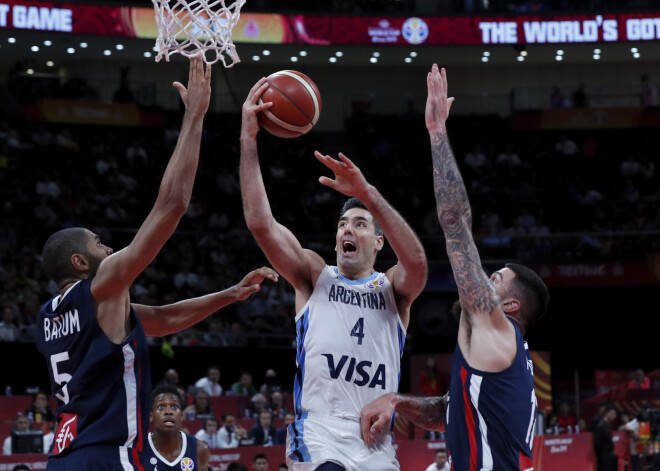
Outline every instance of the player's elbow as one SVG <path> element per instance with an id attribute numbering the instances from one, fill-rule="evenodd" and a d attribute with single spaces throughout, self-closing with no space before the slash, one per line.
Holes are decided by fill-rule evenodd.
<path id="1" fill-rule="evenodd" d="M 268 217 L 267 215 L 259 214 L 256 212 L 249 212 L 245 211 L 245 218 L 246 224 L 251 233 L 255 235 L 263 234 L 267 234 L 271 230 L 272 222 L 273 222 L 272 217 Z"/>

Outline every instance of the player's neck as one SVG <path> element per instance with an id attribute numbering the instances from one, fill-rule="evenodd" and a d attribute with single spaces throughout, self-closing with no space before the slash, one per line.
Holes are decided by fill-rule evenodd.
<path id="1" fill-rule="evenodd" d="M 152 433 L 152 440 L 156 448 L 161 455 L 169 455 L 178 456 L 181 450 L 182 444 L 182 439 L 180 431 L 164 432 L 160 432 L 157 430 Z"/>
<path id="2" fill-rule="evenodd" d="M 343 277 L 352 280 L 357 280 L 367 278 L 373 274 L 375 270 L 372 266 L 365 268 L 361 270 L 347 270 L 339 266 L 337 268 L 338 273 Z"/>

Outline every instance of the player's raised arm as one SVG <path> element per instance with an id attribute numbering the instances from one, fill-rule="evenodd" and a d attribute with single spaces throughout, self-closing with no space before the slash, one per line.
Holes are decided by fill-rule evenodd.
<path id="1" fill-rule="evenodd" d="M 447 251 L 457 285 L 463 313 L 469 318 L 475 316 L 495 316 L 492 320 L 495 326 L 505 326 L 505 318 L 499 306 L 499 298 L 483 270 L 480 257 L 471 232 L 472 214 L 465 186 L 451 148 L 445 124 L 453 98 L 447 98 L 447 81 L 445 69 L 440 70 L 435 63 L 427 77 L 428 94 L 425 112 L 426 125 L 430 135 L 432 155 L 434 188 L 439 221 L 445 235 Z"/>
<path id="2" fill-rule="evenodd" d="M 277 222 L 272 214 L 260 168 L 256 138 L 259 128 L 257 113 L 271 106 L 270 102 L 258 104 L 259 98 L 269 86 L 264 77 L 252 87 L 243 106 L 242 115 L 240 173 L 240 180 L 245 220 L 247 225 L 274 269 L 293 285 L 297 292 L 303 291 L 311 293 L 312 283 L 325 264 L 319 255 L 311 251 L 303 249 L 296 237 L 285 227 Z"/>
<path id="3" fill-rule="evenodd" d="M 398 264 L 388 270 L 387 275 L 391 281 L 398 300 L 400 314 L 405 325 L 407 325 L 409 314 L 408 309 L 413 300 L 421 293 L 426 283 L 428 268 L 424 249 L 418 237 L 402 216 L 389 204 L 376 188 L 368 183 L 359 168 L 347 157 L 339 152 L 339 161 L 317 151 L 314 156 L 335 173 L 335 178 L 319 177 L 320 182 L 348 196 L 355 196 L 361 201 L 381 227 L 386 238 L 397 256 Z"/>
<path id="4" fill-rule="evenodd" d="M 261 283 L 267 278 L 276 283 L 279 275 L 271 269 L 266 267 L 262 267 L 249 273 L 237 284 L 222 291 L 195 298 L 185 300 L 162 306 L 150 306 L 135 304 L 133 306 L 143 325 L 146 335 L 153 336 L 162 336 L 178 332 L 199 322 L 211 314 L 232 303 L 247 299 L 250 295 L 259 291 Z"/>
<path id="5" fill-rule="evenodd" d="M 92 284 L 92 294 L 97 302 L 117 295 L 127 290 L 130 285 L 145 268 L 150 264 L 176 228 L 181 217 L 185 214 L 190 200 L 199 158 L 203 119 L 208 108 L 210 96 L 211 69 L 208 65 L 205 71 L 201 55 L 190 59 L 189 79 L 187 88 L 178 82 L 174 83 L 186 107 L 178 142 L 162 178 L 157 199 L 152 209 L 129 246 L 115 253 L 103 261 Z"/>

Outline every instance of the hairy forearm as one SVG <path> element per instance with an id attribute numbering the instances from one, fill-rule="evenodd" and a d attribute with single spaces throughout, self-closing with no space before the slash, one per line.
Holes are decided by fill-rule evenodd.
<path id="1" fill-rule="evenodd" d="M 167 200 L 172 199 L 182 200 L 186 208 L 191 196 L 199 159 L 204 115 L 195 114 L 187 111 L 184 116 L 182 125 L 175 149 L 164 173 L 159 190 L 159 199 Z"/>
<path id="2" fill-rule="evenodd" d="M 239 169 L 241 191 L 243 200 L 244 214 L 248 226 L 252 229 L 258 224 L 262 224 L 273 217 L 267 196 L 259 163 L 256 137 L 241 135 L 240 143 L 241 147 L 240 170 Z"/>
<path id="3" fill-rule="evenodd" d="M 427 430 L 440 430 L 443 428 L 446 406 L 446 396 L 440 397 L 418 397 L 400 394 L 396 394 L 395 411 L 403 416 L 415 424 Z"/>
<path id="4" fill-rule="evenodd" d="M 134 306 L 144 325 L 147 335 L 154 336 L 163 336 L 181 331 L 201 321 L 213 313 L 224 307 L 237 301 L 237 287 L 233 286 L 222 291 L 195 298 L 188 299 L 171 304 L 157 307 Z"/>
<path id="5" fill-rule="evenodd" d="M 450 236 L 467 225 L 468 230 L 471 230 L 472 216 L 467 192 L 459 170 L 446 132 L 435 131 L 430 134 L 431 141 L 434 187 L 439 221 L 446 235 Z"/>
<path id="6" fill-rule="evenodd" d="M 388 242 L 395 253 L 400 264 L 405 266 L 412 271 L 421 270 L 426 272 L 426 257 L 423 245 L 413 230 L 399 212 L 390 205 L 374 186 L 370 186 L 367 192 L 361 199 L 371 214 L 381 227 Z"/>

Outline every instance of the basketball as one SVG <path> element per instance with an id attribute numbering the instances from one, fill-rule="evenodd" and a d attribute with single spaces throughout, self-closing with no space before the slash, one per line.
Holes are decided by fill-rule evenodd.
<path id="1" fill-rule="evenodd" d="M 301 72 L 290 70 L 283 70 L 268 76 L 266 81 L 270 84 L 257 103 L 272 102 L 273 106 L 260 112 L 258 116 L 260 125 L 271 134 L 283 138 L 292 138 L 300 136 L 308 132 L 318 121 L 322 106 L 321 96 L 317 87 L 311 79 Z"/>

